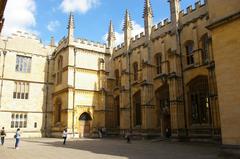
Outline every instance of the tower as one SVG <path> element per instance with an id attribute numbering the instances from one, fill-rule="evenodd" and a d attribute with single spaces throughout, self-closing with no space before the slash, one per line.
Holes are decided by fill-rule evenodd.
<path id="1" fill-rule="evenodd" d="M 123 30 L 124 32 L 124 39 L 125 47 L 128 49 L 130 45 L 131 36 L 131 32 L 133 28 L 132 29 L 132 24 L 128 10 L 126 10 L 125 15 Z"/>
<path id="2" fill-rule="evenodd" d="M 109 48 L 113 48 L 114 47 L 114 43 L 116 39 L 114 31 L 114 28 L 111 19 L 110 22 L 108 36 L 107 41 L 108 39 L 108 46 Z"/>
<path id="3" fill-rule="evenodd" d="M 153 24 L 153 15 L 152 8 L 150 2 L 150 0 L 145 0 L 144 13 L 143 11 L 144 25 L 145 33 L 147 40 L 149 40 L 151 35 L 151 32 Z"/>
<path id="4" fill-rule="evenodd" d="M 74 24 L 74 17 L 71 11 L 69 17 L 68 25 L 67 30 L 68 28 L 68 38 L 67 36 L 68 40 L 68 43 L 70 43 L 74 41 L 74 27 L 75 29 Z"/>

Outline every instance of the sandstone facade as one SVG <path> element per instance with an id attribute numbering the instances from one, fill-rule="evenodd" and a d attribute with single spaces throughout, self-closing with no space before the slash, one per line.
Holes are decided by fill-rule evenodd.
<path id="1" fill-rule="evenodd" d="M 222 138 L 223 144 L 239 145 L 239 124 L 237 117 L 239 113 L 238 102 L 238 88 L 234 81 L 238 79 L 239 57 L 238 53 L 239 43 L 239 8 L 235 0 L 227 5 L 229 13 L 225 15 L 221 4 L 215 5 L 216 1 L 210 1 L 203 4 L 196 2 L 194 7 L 188 7 L 186 12 L 180 10 L 179 0 L 170 0 L 171 20 L 165 19 L 157 25 L 153 25 L 153 13 L 150 1 L 145 0 L 143 16 L 145 32 L 133 38 L 131 34 L 132 24 L 129 12 L 125 13 L 123 30 L 124 34 L 124 43 L 116 47 L 114 45 L 115 36 L 113 26 L 110 21 L 108 44 L 102 44 L 74 37 L 74 17 L 70 13 L 68 25 L 68 34 L 55 47 L 53 40 L 49 46 L 44 46 L 33 35 L 19 32 L 7 39 L 2 38 L 0 42 L 1 53 L 1 89 L 0 110 L 1 126 L 5 126 L 9 132 L 14 132 L 16 127 L 21 127 L 27 136 L 60 136 L 63 129 L 68 127 L 68 132 L 77 137 L 94 136 L 95 132 L 101 127 L 109 133 L 121 134 L 129 130 L 139 134 L 158 134 L 164 136 L 170 133 L 173 138 L 179 138 L 218 140 Z M 216 27 L 214 23 L 221 19 L 232 19 Z M 236 31 L 233 35 L 232 30 Z"/>

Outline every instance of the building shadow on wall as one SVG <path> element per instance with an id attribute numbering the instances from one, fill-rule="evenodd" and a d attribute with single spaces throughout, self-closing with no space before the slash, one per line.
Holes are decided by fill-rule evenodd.
<path id="1" fill-rule="evenodd" d="M 47 59 L 46 62 L 44 69 L 44 82 L 45 80 L 42 90 L 44 92 L 43 96 L 42 111 L 43 112 L 42 117 L 42 122 L 40 130 L 43 137 L 50 137 L 50 133 L 51 117 L 50 112 L 52 112 L 51 99 L 49 98 L 53 97 L 51 95 L 53 85 L 53 81 L 51 72 L 52 64 L 53 64 L 51 60 Z M 37 127 L 41 124 L 39 123 L 33 123 L 38 125 L 35 125 L 33 126 L 39 128 Z"/>

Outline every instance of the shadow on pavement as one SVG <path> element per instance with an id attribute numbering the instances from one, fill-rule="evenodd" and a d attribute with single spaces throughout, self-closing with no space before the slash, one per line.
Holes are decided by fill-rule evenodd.
<path id="1" fill-rule="evenodd" d="M 169 142 L 163 141 L 159 142 L 143 141 L 134 141 L 130 144 L 127 144 L 125 140 L 116 139 L 112 139 L 80 140 L 82 139 L 76 140 L 68 140 L 66 145 L 62 144 L 62 140 L 58 139 L 54 140 L 49 138 L 49 140 L 45 138 L 44 140 L 37 140 L 25 139 L 22 141 L 29 142 L 38 143 L 43 146 L 47 146 L 63 148 L 75 149 L 85 151 L 89 151 L 97 154 L 101 154 L 117 156 L 125 157 L 129 159 L 159 159 L 157 158 L 170 159 L 180 158 L 189 159 L 213 159 L 224 158 L 224 156 L 220 156 L 218 155 L 220 151 L 220 147 L 215 145 L 210 144 L 194 143 L 189 143 Z"/>

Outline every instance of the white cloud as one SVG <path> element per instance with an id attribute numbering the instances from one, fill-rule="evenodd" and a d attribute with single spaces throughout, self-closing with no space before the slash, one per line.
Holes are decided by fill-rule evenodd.
<path id="1" fill-rule="evenodd" d="M 67 13 L 73 11 L 71 12 L 77 11 L 81 13 L 85 13 L 92 8 L 98 6 L 100 4 L 100 0 L 63 0 L 60 6 L 60 7 L 62 10 L 62 11 Z"/>
<path id="2" fill-rule="evenodd" d="M 132 31 L 132 37 L 133 37 L 139 34 L 144 31 L 144 28 L 139 24 L 134 21 L 132 21 L 133 30 Z M 124 42 L 124 32 L 115 32 L 116 42 L 115 40 L 115 45 L 118 45 Z M 104 41 L 108 41 L 107 40 L 108 33 L 104 35 L 103 38 Z M 123 21 L 122 24 L 123 26 Z"/>
<path id="3" fill-rule="evenodd" d="M 60 25 L 59 21 L 55 20 L 56 21 L 50 21 L 48 25 L 47 24 L 47 28 L 50 32 L 54 32 L 56 29 L 56 28 L 60 26 Z"/>
<path id="4" fill-rule="evenodd" d="M 33 30 L 33 27 L 36 26 L 36 21 L 35 17 L 36 7 L 35 0 L 8 0 L 4 16 L 6 20 L 5 21 L 3 29 L 3 34 L 8 35 L 18 30 L 22 30 L 24 31 L 37 33 L 37 31 Z"/>

